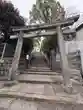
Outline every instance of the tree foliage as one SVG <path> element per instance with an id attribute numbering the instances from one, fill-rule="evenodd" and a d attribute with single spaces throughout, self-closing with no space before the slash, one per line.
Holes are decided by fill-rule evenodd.
<path id="1" fill-rule="evenodd" d="M 31 11 L 30 12 L 30 19 L 31 23 L 34 22 L 38 21 L 41 22 L 48 23 L 55 22 L 57 20 L 64 19 L 65 12 L 64 9 L 60 4 L 60 3 L 54 0 L 36 0 L 36 4 L 34 5 L 33 6 Z"/>
<path id="2" fill-rule="evenodd" d="M 65 12 L 64 9 L 58 1 L 54 0 L 36 0 L 36 4 L 34 5 L 33 6 L 31 11 L 30 12 L 30 22 L 33 23 L 38 23 L 36 22 L 43 23 L 52 23 L 57 21 L 58 20 L 63 20 L 65 16 Z M 51 36 L 47 38 L 45 38 L 42 44 L 42 50 L 45 51 L 43 50 L 47 51 L 50 51 L 51 49 L 55 49 L 55 52 L 58 45 L 57 40 L 57 35 L 55 36 Z"/>
<path id="3" fill-rule="evenodd" d="M 21 26 L 25 25 L 25 20 L 24 19 L 19 13 L 18 9 L 14 7 L 14 5 L 10 2 L 5 1 L 1 0 L 0 1 L 0 27 L 2 28 L 1 32 L 2 31 L 4 35 L 4 39 L 6 40 L 9 39 L 10 35 L 9 37 L 10 27 L 13 26 Z"/>
<path id="4" fill-rule="evenodd" d="M 13 44 L 12 40 L 9 39 L 10 37 L 11 32 L 10 27 L 13 26 L 24 26 L 25 24 L 25 20 L 20 14 L 18 9 L 14 7 L 14 5 L 10 2 L 2 0 L 0 0 L 0 22 L 1 30 L 4 36 L 3 37 L 5 38 L 1 40 L 4 42 L 8 41 L 6 42 L 8 43 L 12 42 Z M 27 50 L 28 53 L 28 51 L 32 50 L 33 46 L 33 40 L 31 39 L 24 39 L 23 50 L 24 48 L 25 54 Z M 15 40 L 14 44 L 11 45 L 16 45 L 16 43 L 17 41 Z"/>
<path id="5" fill-rule="evenodd" d="M 49 37 L 49 39 L 44 39 L 42 43 L 41 48 L 43 52 L 47 52 L 48 51 L 49 52 L 53 49 L 56 51 L 58 47 L 57 36 L 58 35 Z"/>

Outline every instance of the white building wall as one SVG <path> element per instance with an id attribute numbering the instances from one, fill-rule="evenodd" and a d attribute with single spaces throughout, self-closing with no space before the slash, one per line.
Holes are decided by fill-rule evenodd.
<path id="1" fill-rule="evenodd" d="M 72 41 L 66 41 L 65 44 L 66 54 L 77 51 L 77 50 L 81 50 L 82 53 L 83 49 L 83 28 L 81 29 L 80 30 L 76 32 L 76 39 Z"/>
<path id="2" fill-rule="evenodd" d="M 83 28 L 81 29 L 78 31 L 77 30 L 76 36 L 76 40 L 79 41 L 83 41 Z"/>
<path id="3" fill-rule="evenodd" d="M 76 36 L 76 41 L 78 42 L 78 46 L 79 50 L 83 51 L 83 28 L 81 28 L 81 29 L 77 31 Z"/>
<path id="4" fill-rule="evenodd" d="M 72 40 L 74 41 L 67 41 L 65 42 L 65 46 L 66 54 L 73 52 L 76 52 L 78 48 L 78 46 L 76 40 Z"/>

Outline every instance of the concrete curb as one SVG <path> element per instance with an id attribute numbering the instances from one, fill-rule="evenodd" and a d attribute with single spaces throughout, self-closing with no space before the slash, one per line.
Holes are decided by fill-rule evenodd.
<path id="1" fill-rule="evenodd" d="M 47 75 L 52 76 L 55 75 L 53 76 L 57 75 L 61 75 L 61 73 L 51 72 L 33 72 L 27 71 L 29 72 L 23 71 L 25 72 L 21 72 L 21 74 L 27 74 L 40 75 Z"/>
<path id="2" fill-rule="evenodd" d="M 18 82 L 23 83 L 28 83 L 41 84 L 63 84 L 64 81 L 62 80 L 49 81 L 41 81 L 37 80 L 39 81 L 35 80 L 31 80 L 27 79 L 29 80 L 25 79 L 24 80 L 22 79 L 18 79 Z M 79 82 L 72 79 L 71 78 L 72 84 L 77 85 L 81 85 L 79 86 L 83 85 Z"/>
<path id="3" fill-rule="evenodd" d="M 62 84 L 62 81 L 53 81 L 55 82 L 47 81 L 42 81 L 30 80 L 23 80 L 19 79 L 18 81 L 21 83 L 28 83 L 41 84 Z"/>
<path id="4" fill-rule="evenodd" d="M 73 105 L 71 104 L 78 105 L 83 105 L 83 101 L 80 101 L 80 100 L 76 98 L 76 95 L 72 96 L 72 94 L 70 97 L 68 96 L 69 97 L 65 96 L 58 95 L 54 96 L 50 96 L 40 95 L 36 94 L 38 95 L 34 94 L 28 94 L 17 92 L 19 93 L 15 92 L 6 92 L 6 90 L 4 94 L 3 92 L 1 93 L 0 94 L 1 99 L 2 97 L 5 98 L 13 98 L 20 99 L 28 101 L 39 101 L 43 102 L 41 101 L 52 102 L 50 103 L 54 102 L 60 104 L 69 104 Z"/>

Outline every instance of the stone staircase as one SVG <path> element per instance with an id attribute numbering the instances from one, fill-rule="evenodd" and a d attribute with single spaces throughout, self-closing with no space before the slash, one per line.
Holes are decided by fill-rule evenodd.
<path id="1" fill-rule="evenodd" d="M 19 74 L 18 78 L 17 76 L 18 81 L 15 85 L 9 86 L 4 86 L 4 82 L 1 84 L 3 85 L 0 89 L 0 108 L 4 109 L 13 110 L 17 109 L 20 110 L 83 110 L 83 90 L 82 85 L 80 81 L 81 80 L 79 80 L 72 78 L 78 76 L 78 71 L 71 70 L 71 79 L 73 86 L 73 90 L 74 88 L 75 92 L 71 94 L 65 92 L 63 86 L 62 87 L 63 82 L 63 78 L 61 73 L 54 72 L 48 68 L 43 59 L 43 57 L 39 57 L 37 56 L 35 60 L 33 62 L 32 66 L 28 69 L 26 69 L 20 70 L 22 74 Z M 21 65 L 23 65 L 23 60 L 22 58 L 21 62 L 22 60 Z"/>
<path id="2" fill-rule="evenodd" d="M 9 68 L 10 68 L 12 63 L 13 57 L 4 57 L 3 59 L 4 61 L 3 66 L 0 67 L 0 81 L 7 80 L 8 80 Z M 24 60 L 24 58 L 20 58 L 19 65 L 17 72 L 18 74 L 23 70 L 25 69 Z"/>
<path id="3" fill-rule="evenodd" d="M 49 83 L 53 82 L 51 83 L 56 83 L 56 82 L 59 77 L 62 81 L 63 78 L 61 72 L 55 72 L 49 69 L 51 68 L 47 67 L 47 65 L 44 61 L 43 57 L 39 56 L 39 58 L 37 55 L 37 59 L 34 60 L 32 64 L 32 65 L 33 66 L 28 69 L 21 69 L 21 74 L 18 79 L 20 83 L 21 82 L 27 82 L 25 83 L 30 82 L 38 83 L 37 82 L 37 81 L 41 83 L 45 82 Z M 74 68 L 70 68 L 71 80 L 74 80 L 72 82 L 76 81 L 80 83 L 82 79 L 81 80 L 81 75 L 79 70 L 77 70 Z M 50 76 L 52 80 L 50 82 L 49 78 Z M 60 83 L 64 83 L 62 82 L 64 81 L 60 82 Z M 46 80 L 45 78 L 46 76 Z M 56 80 L 53 80 L 54 79 Z"/>
<path id="4" fill-rule="evenodd" d="M 72 69 L 79 71 L 78 74 L 79 72 L 78 76 L 79 74 L 79 78 L 80 76 L 82 80 L 81 66 L 81 61 L 80 54 L 77 50 L 77 52 L 73 52 L 69 54 L 68 53 L 68 57 L 69 67 Z"/>
<path id="5" fill-rule="evenodd" d="M 81 64 L 80 55 L 78 51 L 74 52 L 68 53 L 67 57 L 68 59 L 69 66 L 71 69 L 80 70 Z M 60 55 L 58 53 L 56 60 L 56 62 L 58 62 L 60 66 Z"/>
<path id="6" fill-rule="evenodd" d="M 80 70 L 81 65 L 80 54 L 78 52 L 77 50 L 77 52 L 73 52 L 68 54 L 68 59 L 70 68 L 71 68 L 75 69 Z"/>

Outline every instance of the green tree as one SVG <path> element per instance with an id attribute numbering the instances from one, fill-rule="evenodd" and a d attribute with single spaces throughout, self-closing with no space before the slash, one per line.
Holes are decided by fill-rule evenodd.
<path id="1" fill-rule="evenodd" d="M 11 30 L 10 29 L 11 26 L 24 26 L 25 24 L 25 20 L 20 14 L 17 8 L 15 8 L 13 4 L 11 2 L 0 0 L 0 23 L 1 31 L 3 35 L 3 39 L 0 39 L 1 42 L 6 42 L 10 43 L 12 41 L 8 39 L 10 39 L 10 35 L 13 34 Z M 27 51 L 32 50 L 33 46 L 33 40 L 31 39 L 26 39 L 28 40 L 24 39 L 24 41 L 23 48 L 26 53 L 26 51 L 27 50 Z M 16 46 L 16 41 L 15 44 Z M 24 48 L 28 48 L 26 49 Z"/>
<path id="2" fill-rule="evenodd" d="M 14 7 L 14 5 L 10 2 L 5 1 L 1 0 L 0 1 L 0 24 L 1 30 L 4 35 L 4 39 L 5 41 L 9 39 L 10 35 L 9 36 L 10 31 L 10 27 L 13 26 L 24 26 L 25 24 L 25 20 L 24 19 L 19 13 L 18 9 Z"/>
<path id="3" fill-rule="evenodd" d="M 36 0 L 36 5 L 33 5 L 32 10 L 30 12 L 30 17 L 31 23 L 35 21 L 37 21 L 47 23 L 55 22 L 57 20 L 64 19 L 65 12 L 64 9 L 60 4 L 60 3 L 54 0 Z"/>
<path id="4" fill-rule="evenodd" d="M 64 9 L 60 4 L 60 3 L 55 0 L 36 0 L 36 4 L 34 5 L 33 6 L 31 11 L 30 12 L 30 22 L 33 23 L 52 23 L 58 20 L 63 20 L 65 15 L 65 13 Z M 51 49 L 55 49 L 55 52 L 58 45 L 57 44 L 57 35 L 55 36 L 53 36 L 45 38 L 42 44 L 42 50 L 50 51 Z"/>

